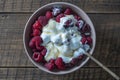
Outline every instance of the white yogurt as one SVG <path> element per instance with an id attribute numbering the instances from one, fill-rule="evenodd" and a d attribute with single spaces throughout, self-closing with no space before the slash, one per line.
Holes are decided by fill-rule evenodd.
<path id="1" fill-rule="evenodd" d="M 85 53 L 85 49 L 84 51 L 83 46 L 80 41 L 81 39 L 81 34 L 78 30 L 78 29 L 75 25 L 76 21 L 77 21 L 74 17 L 73 15 L 68 15 L 64 17 L 63 16 L 60 20 L 60 23 L 59 23 L 52 19 L 51 18 L 46 26 L 44 26 L 43 31 L 41 35 L 41 36 L 43 40 L 43 44 L 41 45 L 43 45 L 47 48 L 47 52 L 45 56 L 45 60 L 48 61 L 51 59 L 55 59 L 59 57 L 61 57 L 65 63 L 69 63 L 72 59 L 73 58 L 75 58 Z M 64 25 L 67 20 L 68 20 L 70 19 L 72 20 L 72 24 L 74 24 L 73 27 L 64 28 Z M 87 47 L 88 49 L 88 46 Z"/>

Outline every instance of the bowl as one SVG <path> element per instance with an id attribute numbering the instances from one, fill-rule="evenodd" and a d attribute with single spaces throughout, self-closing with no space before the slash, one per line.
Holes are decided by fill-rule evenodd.
<path id="1" fill-rule="evenodd" d="M 23 40 L 25 51 L 28 57 L 33 64 L 39 68 L 39 69 L 52 74 L 56 74 L 57 75 L 70 73 L 79 69 L 84 66 L 89 59 L 89 57 L 88 57 L 83 61 L 82 61 L 80 65 L 74 67 L 68 70 L 63 70 L 55 72 L 54 71 L 50 71 L 47 69 L 42 65 L 36 62 L 32 59 L 32 53 L 33 55 L 31 48 L 29 47 L 30 35 L 30 34 L 32 30 L 32 25 L 37 18 L 41 15 L 44 15 L 46 11 L 50 9 L 54 6 L 61 6 L 63 8 L 71 8 L 73 11 L 74 12 L 81 16 L 84 21 L 88 24 L 90 25 L 91 29 L 91 36 L 93 40 L 92 47 L 90 51 L 89 52 L 92 56 L 95 47 L 96 41 L 96 35 L 94 27 L 92 22 L 88 16 L 83 10 L 76 6 L 72 4 L 64 2 L 53 2 L 55 3 L 50 3 L 45 5 L 41 7 L 32 14 L 27 22 L 25 26 L 23 37 Z"/>

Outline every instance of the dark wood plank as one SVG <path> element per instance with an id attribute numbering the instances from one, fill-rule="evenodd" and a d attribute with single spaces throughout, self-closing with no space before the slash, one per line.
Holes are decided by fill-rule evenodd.
<path id="1" fill-rule="evenodd" d="M 28 18 L 31 14 L 0 14 L 0 49 L 0 67 L 16 67 L 14 66 L 22 67 L 27 66 L 25 67 L 33 66 L 31 62 L 28 59 L 24 51 L 23 44 L 23 40 L 22 42 L 23 36 L 23 32 L 25 24 Z M 88 14 L 92 20 L 95 26 L 97 37 L 97 41 L 96 48 L 93 55 L 96 58 L 101 62 L 107 66 L 110 67 L 120 67 L 120 47 L 120 36 L 119 38 L 120 30 L 120 14 Z M 94 63 L 94 62 L 90 60 L 86 65 L 86 67 L 94 67 L 99 66 Z"/>
<path id="2" fill-rule="evenodd" d="M 120 53 L 119 55 L 120 51 L 120 38 L 119 36 L 120 32 L 120 28 L 119 23 L 120 19 L 118 18 L 119 14 L 108 14 L 110 15 L 106 14 L 91 14 L 89 15 L 91 19 L 92 20 L 96 30 L 96 35 L 97 39 L 96 42 L 96 46 L 93 56 L 98 59 L 98 60 L 104 64 L 108 65 L 108 66 L 112 65 L 113 66 L 115 65 L 120 66 Z M 93 64 L 93 61 L 88 62 L 91 64 Z"/>
<path id="3" fill-rule="evenodd" d="M 60 76 L 56 75 L 52 75 L 40 70 L 37 68 L 0 68 L 0 79 L 3 80 L 115 80 L 115 79 L 102 69 L 100 68 L 82 68 L 79 70 L 69 74 L 65 75 L 58 75 Z M 116 74 L 120 76 L 120 68 L 112 68 L 110 69 L 116 73 Z"/>
<path id="4" fill-rule="evenodd" d="M 40 7 L 48 3 L 55 2 L 67 2 L 72 3 L 78 6 L 84 10 L 86 11 L 84 12 L 91 13 L 120 13 L 120 0 L 46 0 L 48 1 L 40 0 L 0 0 L 0 12 L 32 12 L 39 8 Z"/>
<path id="5" fill-rule="evenodd" d="M 26 58 L 25 53 L 23 49 L 23 44 L 22 40 L 23 32 L 26 20 L 28 19 L 29 15 L 25 15 L 21 14 L 17 15 L 16 14 L 12 15 L 5 14 L 1 14 L 0 19 L 0 38 L 1 36 L 0 41 L 0 63 L 2 67 L 2 65 L 5 66 L 10 66 L 12 65 L 17 66 L 18 64 L 22 66 L 25 65 L 31 65 Z"/>

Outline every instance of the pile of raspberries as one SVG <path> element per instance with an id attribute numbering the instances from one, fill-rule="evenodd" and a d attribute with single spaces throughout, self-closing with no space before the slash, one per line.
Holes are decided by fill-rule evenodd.
<path id="1" fill-rule="evenodd" d="M 92 40 L 90 36 L 91 34 L 90 30 L 90 26 L 87 24 L 85 22 L 81 17 L 74 13 L 71 9 L 68 8 L 64 10 L 60 9 L 62 8 L 56 7 L 48 11 L 46 11 L 45 16 L 39 16 L 37 20 L 36 20 L 32 26 L 32 33 L 30 34 L 31 38 L 29 43 L 29 47 L 31 48 L 33 52 L 33 57 L 32 55 L 33 60 L 44 65 L 48 70 L 55 70 L 53 69 L 63 70 L 67 68 L 70 68 L 76 65 L 76 63 L 77 65 L 79 61 L 83 59 L 84 55 L 79 56 L 78 58 L 74 58 L 70 63 L 64 63 L 61 57 L 59 57 L 56 59 L 51 59 L 48 63 L 44 58 L 45 54 L 46 56 L 47 49 L 43 46 L 39 45 L 43 43 L 43 41 L 41 37 L 40 36 L 42 32 L 43 27 L 47 24 L 48 24 L 49 19 L 51 19 L 51 18 L 55 20 L 57 21 L 55 22 L 60 22 L 60 18 L 64 17 L 66 15 L 74 15 L 75 19 L 79 22 L 76 23 L 76 25 L 81 33 L 82 33 L 82 37 L 83 37 L 81 41 L 83 45 L 84 44 L 91 44 L 92 42 Z M 70 22 L 68 21 L 66 25 Z"/>

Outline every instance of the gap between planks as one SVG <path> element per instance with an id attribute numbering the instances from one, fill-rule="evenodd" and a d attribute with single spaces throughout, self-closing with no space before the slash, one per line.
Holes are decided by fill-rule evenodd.
<path id="1" fill-rule="evenodd" d="M 0 68 L 36 68 L 38 67 L 32 66 L 0 66 Z M 89 66 L 91 67 L 87 66 L 89 67 L 86 66 L 81 68 L 102 68 L 98 66 L 93 67 Z M 118 67 L 114 66 L 116 67 L 106 67 L 109 68 L 120 68 L 120 67 L 116 66 Z"/>
<path id="2" fill-rule="evenodd" d="M 35 12 L 0 12 L 0 14 L 33 14 Z M 107 12 L 86 12 L 84 13 L 91 14 L 120 14 L 120 12 L 111 12 L 113 13 L 109 12 L 105 13 Z"/>

